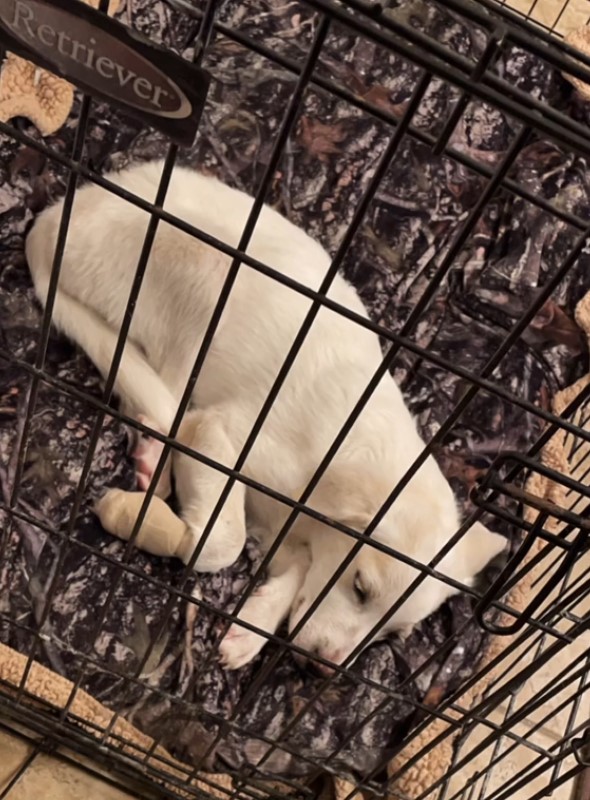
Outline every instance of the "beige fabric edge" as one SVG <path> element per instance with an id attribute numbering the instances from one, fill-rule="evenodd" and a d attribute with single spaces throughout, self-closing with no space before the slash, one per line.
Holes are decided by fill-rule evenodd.
<path id="1" fill-rule="evenodd" d="M 67 704 L 74 687 L 72 682 L 34 661 L 24 687 L 27 693 L 52 706 L 56 709 L 63 709 Z M 73 715 L 91 724 L 88 728 L 81 725 L 85 732 L 97 737 L 108 728 L 115 714 L 84 691 L 78 689 L 68 711 Z M 122 753 L 142 759 L 154 744 L 153 740 L 119 716 L 114 723 L 112 730 L 113 736 L 107 739 L 107 744 Z M 0 643 L 0 681 L 15 688 L 19 686 L 24 675 L 27 662 L 26 656 Z M 173 758 L 167 751 L 160 747 L 156 747 L 148 762 L 149 765 L 180 780 L 185 779 L 190 768 Z M 206 780 L 218 785 L 219 789 L 198 780 L 193 781 L 193 785 L 219 798 L 227 797 L 227 791 L 232 789 L 232 780 L 227 774 L 206 774 Z M 31 705 L 35 702 L 23 700 Z M 119 737 L 126 742 L 123 746 Z"/>

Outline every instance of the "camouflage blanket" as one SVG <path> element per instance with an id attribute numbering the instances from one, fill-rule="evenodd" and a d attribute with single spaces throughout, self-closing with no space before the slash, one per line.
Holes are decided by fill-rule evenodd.
<path id="1" fill-rule="evenodd" d="M 17 508 L 40 522 L 45 530 L 0 511 L 0 639 L 27 654 L 43 616 L 47 616 L 35 657 L 118 711 L 185 761 L 221 771 L 259 765 L 262 772 L 299 779 L 314 774 L 313 761 L 355 778 L 367 774 L 400 742 L 415 719 L 412 700 L 444 697 L 469 675 L 486 647 L 486 636 L 471 619 L 472 599 L 458 595 L 402 643 L 394 637 L 367 650 L 352 668 L 355 675 L 373 682 L 341 678 L 301 715 L 320 679 L 299 669 L 287 654 L 253 697 L 247 691 L 275 649 L 269 645 L 254 662 L 236 673 L 220 669 L 213 650 L 223 623 L 212 614 L 179 600 L 138 681 L 130 680 L 161 621 L 170 586 L 181 586 L 182 565 L 136 552 L 131 560 L 135 573 L 122 576 L 103 625 L 96 627 L 97 614 L 104 605 L 124 547 L 102 531 L 90 507 L 107 487 L 135 488 L 126 428 L 109 418 L 104 424 L 72 543 L 60 561 L 61 538 L 53 531 L 67 528 L 95 414 L 91 407 L 42 383 L 34 409 Z M 469 370 L 479 372 L 529 302 L 566 257 L 577 232 L 534 205 L 500 189 L 494 195 L 412 335 L 417 343 Z M 342 267 L 377 321 L 397 332 L 402 326 L 486 184 L 482 177 L 411 136 L 405 136 Z M 313 85 L 307 89 L 268 201 L 334 252 L 391 134 L 386 123 Z M 36 213 L 65 190 L 66 170 L 4 136 L 0 145 L 0 501 L 8 503 L 31 381 L 19 362 L 34 363 L 41 315 L 33 296 L 22 249 L 26 229 Z M 228 37 L 218 33 L 209 45 L 204 64 L 214 77 L 198 140 L 179 160 L 254 192 L 296 79 L 290 72 Z M 590 262 L 586 254 L 493 374 L 497 384 L 547 409 L 552 393 L 575 378 L 584 344 L 571 312 L 589 286 Z M 502 448 L 525 452 L 541 430 L 538 420 L 497 397 L 480 392 L 435 454 L 466 508 L 468 491 Z M 396 55 L 334 24 L 316 71 L 378 108 L 400 115 L 406 108 L 420 70 Z M 217 18 L 227 28 L 298 64 L 303 62 L 318 20 L 305 5 L 279 0 L 219 0 Z M 590 214 L 590 187 L 585 160 L 532 136 L 509 175 L 529 191 L 585 218 Z M 84 160 L 98 172 L 166 153 L 163 137 L 97 101 L 91 110 Z M 466 388 L 463 380 L 402 350 L 393 368 L 427 440 L 438 430 Z M 498 164 L 518 132 L 518 123 L 490 107 L 471 100 L 452 135 L 451 146 L 490 168 Z M 118 14 L 123 21 L 190 58 L 197 23 L 172 0 L 128 0 Z M 525 91 L 582 119 L 587 113 L 560 75 L 529 55 L 508 48 L 494 68 Z M 429 2 L 394 2 L 394 12 L 474 60 L 486 45 L 480 30 Z M 260 557 L 251 541 L 235 567 L 216 575 L 193 577 L 186 590 L 197 588 L 210 605 L 227 611 Z M 48 373 L 100 397 L 100 378 L 83 354 L 52 334 L 45 367 Z M 437 136 L 459 95 L 452 86 L 433 79 L 412 122 L 417 130 Z M 453 631 L 469 626 L 452 651 L 422 672 L 358 732 L 359 724 L 385 700 L 379 686 L 394 691 Z M 46 142 L 61 153 L 70 153 L 81 101 L 78 97 L 69 122 Z M 32 136 L 39 136 L 25 120 L 15 123 Z M 51 588 L 54 594 L 48 615 L 43 612 Z M 491 526 L 509 536 L 511 531 L 494 521 Z"/>

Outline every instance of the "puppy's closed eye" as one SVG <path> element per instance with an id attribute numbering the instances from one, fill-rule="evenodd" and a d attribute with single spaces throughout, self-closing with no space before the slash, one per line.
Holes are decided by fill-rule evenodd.
<path id="1" fill-rule="evenodd" d="M 369 593 L 365 586 L 363 585 L 361 573 L 357 572 L 355 576 L 353 585 L 354 591 L 356 598 L 360 605 L 366 604 L 369 599 Z"/>

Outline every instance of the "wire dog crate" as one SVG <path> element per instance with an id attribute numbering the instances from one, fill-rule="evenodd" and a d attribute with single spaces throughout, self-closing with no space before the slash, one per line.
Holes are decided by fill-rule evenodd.
<path id="1" fill-rule="evenodd" d="M 77 97 L 65 127 L 45 139 L 23 117 L 0 123 L 4 150 L 0 287 L 0 464 L 1 489 L 0 650 L 0 702 L 1 724 L 33 738 L 36 748 L 0 795 L 6 798 L 40 751 L 80 753 L 107 767 L 113 781 L 133 780 L 147 796 L 252 798 L 298 796 L 442 798 L 454 800 L 588 796 L 590 759 L 588 523 L 590 412 L 585 314 L 589 279 L 590 137 L 588 107 L 562 75 L 590 82 L 590 59 L 561 38 L 579 5 L 460 0 L 382 2 L 311 0 L 300 3 L 169 0 L 130 0 L 117 11 L 121 20 L 208 69 L 214 81 L 195 147 L 186 151 L 90 96 Z M 312 479 L 317 481 L 386 370 L 394 372 L 426 436 L 426 450 L 389 497 L 389 506 L 428 454 L 435 453 L 468 512 L 456 539 L 480 516 L 511 539 L 511 554 L 409 638 L 386 646 L 377 664 L 370 648 L 352 668 L 345 661 L 329 678 L 292 677 L 293 632 L 270 637 L 269 649 L 246 676 L 226 685 L 215 664 L 216 645 L 272 558 L 248 554 L 234 577 L 198 585 L 191 568 L 159 563 L 97 531 L 91 505 L 106 479 L 130 486 L 132 471 L 125 453 L 127 430 L 151 432 L 116 409 L 112 389 L 158 224 L 161 220 L 218 248 L 233 262 L 169 437 L 152 431 L 166 446 L 208 461 L 174 438 L 239 269 L 253 269 L 309 298 L 313 305 L 236 464 L 211 464 L 229 478 L 214 518 L 236 480 L 269 493 L 239 471 L 320 307 L 354 318 L 382 339 L 384 362 Z M 150 213 L 151 221 L 111 372 L 103 385 L 82 356 L 52 334 L 51 314 L 74 195 L 81 180 L 93 182 Z M 371 323 L 296 282 L 248 255 L 247 247 L 263 202 L 270 202 L 327 245 L 333 258 L 330 274 L 342 269 L 370 306 Z M 232 247 L 164 211 L 167 185 L 177 159 L 222 176 L 256 195 L 239 247 Z M 65 201 L 49 300 L 42 318 L 36 317 L 22 252 L 25 232 L 36 211 L 62 193 Z M 156 154 L 166 156 L 157 201 L 150 204 L 106 180 L 105 170 Z M 127 585 L 148 610 L 144 617 L 121 603 Z M 311 484 L 297 502 L 281 497 L 295 515 L 316 513 L 306 506 Z M 369 536 L 333 524 L 360 547 L 375 547 Z M 125 640 L 113 645 L 113 618 L 129 628 Z M 422 570 L 411 591 L 435 571 L 442 552 Z M 292 693 L 276 695 L 264 688 L 277 677 Z M 346 565 L 342 565 L 308 613 L 312 614 Z M 162 460 L 146 496 L 146 508 L 164 464 Z M 52 424 L 64 437 L 46 438 Z M 344 697 L 359 706 L 341 710 Z"/>

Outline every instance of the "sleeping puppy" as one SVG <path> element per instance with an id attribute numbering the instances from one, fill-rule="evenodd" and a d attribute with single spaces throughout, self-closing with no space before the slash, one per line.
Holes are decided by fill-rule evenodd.
<path id="1" fill-rule="evenodd" d="M 168 432 L 231 263 L 230 257 L 160 221 L 115 386 L 124 407 L 158 431 Z M 311 304 L 311 300 L 242 264 L 195 388 L 192 409 L 183 423 L 196 450 L 232 468 Z M 377 335 L 322 306 L 246 461 L 241 473 L 296 501 L 383 358 Z M 53 314 L 55 326 L 82 347 L 104 376 L 108 372 L 150 215 L 95 185 L 86 185 L 76 193 Z M 381 381 L 309 501 L 312 509 L 362 532 L 424 445 L 394 379 L 388 373 Z M 365 545 L 294 640 L 297 645 L 338 665 L 345 660 L 419 573 L 389 554 Z M 292 631 L 352 547 L 355 540 L 301 513 L 271 564 L 267 582 L 246 603 L 239 617 L 273 634 L 287 616 Z M 460 520 L 452 490 L 431 456 L 422 466 L 376 528 L 372 538 L 426 565 L 457 530 Z M 268 548 L 291 510 L 283 504 L 236 482 L 195 567 L 199 571 L 216 571 L 232 565 L 243 549 L 247 527 Z M 249 196 L 185 168 L 174 169 L 164 210 L 236 247 L 253 201 Z M 247 253 L 313 290 L 318 290 L 331 259 L 316 242 L 269 207 L 263 207 Z M 225 476 L 185 455 L 172 456 L 178 502 L 197 545 L 226 480 Z M 476 523 L 440 564 L 438 570 L 466 584 L 504 547 L 504 539 Z M 39 215 L 26 242 L 26 253 L 38 298 L 45 304 L 62 205 L 61 201 Z M 437 609 L 455 590 L 442 582 L 428 577 L 387 623 L 376 638 L 414 625 Z M 221 659 L 229 669 L 249 663 L 266 640 L 234 623 L 221 644 Z M 163 164 L 153 161 L 107 176 L 111 181 L 145 200 L 154 201 Z M 147 440 L 136 454 L 139 486 L 146 487 L 162 449 L 155 440 Z M 327 297 L 366 318 L 367 314 L 355 290 L 338 275 Z"/>

